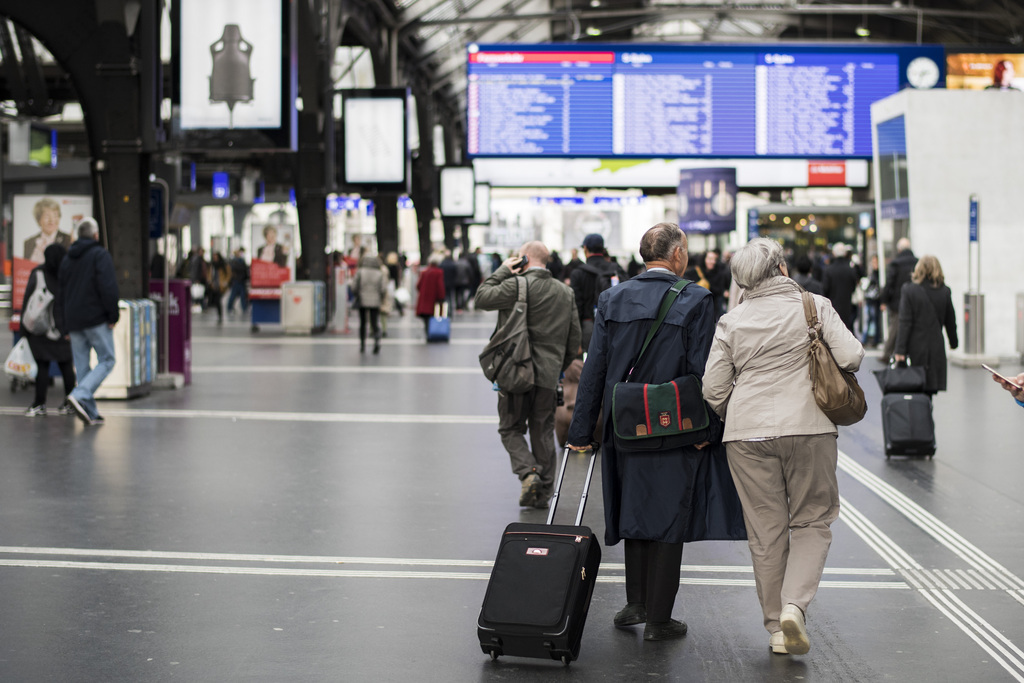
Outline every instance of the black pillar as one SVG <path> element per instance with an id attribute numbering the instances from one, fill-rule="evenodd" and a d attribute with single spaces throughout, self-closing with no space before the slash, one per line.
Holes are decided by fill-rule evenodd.
<path id="1" fill-rule="evenodd" d="M 304 106 L 298 116 L 298 152 L 296 156 L 296 201 L 299 220 L 299 232 L 303 263 L 311 280 L 327 281 L 327 260 L 326 256 L 327 234 L 326 198 L 328 190 L 326 173 L 327 137 L 324 127 L 331 118 L 326 108 L 327 76 L 327 57 L 318 3 L 303 2 L 298 7 L 298 48 L 299 92 Z"/>
<path id="2" fill-rule="evenodd" d="M 416 210 L 421 261 L 425 263 L 432 249 L 430 237 L 430 224 L 433 217 L 436 203 L 435 188 L 437 173 L 434 166 L 433 129 L 434 119 L 434 106 L 430 99 L 429 93 L 424 92 L 418 102 L 418 122 L 420 137 L 420 146 L 418 155 L 412 161 L 412 187 L 410 195 Z"/>
<path id="3" fill-rule="evenodd" d="M 383 256 L 392 251 L 397 252 L 399 243 L 397 194 L 379 194 L 374 198 L 375 206 L 376 229 L 378 253 Z"/>

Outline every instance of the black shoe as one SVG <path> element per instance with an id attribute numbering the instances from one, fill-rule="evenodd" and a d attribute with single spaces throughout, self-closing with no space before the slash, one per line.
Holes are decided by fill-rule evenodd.
<path id="1" fill-rule="evenodd" d="M 381 348 L 381 344 L 380 341 L 376 341 L 374 345 L 373 350 L 373 354 L 379 354 Z"/>
<path id="2" fill-rule="evenodd" d="M 680 638 L 686 635 L 687 631 L 687 623 L 671 619 L 667 622 L 656 623 L 648 622 L 645 628 L 644 637 L 644 641 L 657 641 Z"/>
<path id="3" fill-rule="evenodd" d="M 622 627 L 640 624 L 646 622 L 646 606 L 642 603 L 627 603 L 627 605 L 614 616 L 613 622 L 616 627 Z"/>

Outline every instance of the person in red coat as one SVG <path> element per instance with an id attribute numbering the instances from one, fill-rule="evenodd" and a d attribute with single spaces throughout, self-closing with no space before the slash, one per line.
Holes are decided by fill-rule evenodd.
<path id="1" fill-rule="evenodd" d="M 416 308 L 416 315 L 422 319 L 426 330 L 429 319 L 433 316 L 435 304 L 445 302 L 446 292 L 444 282 L 444 271 L 439 267 L 442 258 L 440 254 L 435 253 L 430 256 L 428 262 L 428 267 L 420 273 L 417 285 L 418 294 Z"/>

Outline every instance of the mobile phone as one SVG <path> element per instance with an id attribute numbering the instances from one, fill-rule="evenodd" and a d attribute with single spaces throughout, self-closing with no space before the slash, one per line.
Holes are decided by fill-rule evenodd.
<path id="1" fill-rule="evenodd" d="M 993 375 L 999 378 L 1016 387 L 1021 388 L 1021 385 L 1014 379 L 1009 378 L 1001 374 L 992 368 L 982 363 L 982 367 Z"/>
<path id="2" fill-rule="evenodd" d="M 523 255 L 521 259 L 514 267 L 515 269 L 520 270 L 524 269 L 528 265 L 529 261 L 529 257 L 527 255 Z"/>

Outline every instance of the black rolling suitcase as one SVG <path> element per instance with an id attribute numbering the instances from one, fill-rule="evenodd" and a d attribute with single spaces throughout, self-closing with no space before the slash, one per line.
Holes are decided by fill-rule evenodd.
<path id="1" fill-rule="evenodd" d="M 936 450 L 935 429 L 932 413 L 932 405 L 930 397 L 923 393 L 894 393 L 884 395 L 882 399 L 882 420 L 886 459 L 892 455 L 933 456 Z"/>
<path id="2" fill-rule="evenodd" d="M 567 665 L 578 657 L 584 627 L 601 558 L 600 547 L 590 528 L 581 524 L 596 458 L 596 448 L 590 457 L 587 474 L 574 525 L 553 525 L 553 521 L 569 453 L 567 448 L 563 456 L 546 524 L 513 523 L 507 526 L 500 543 L 478 621 L 478 635 L 482 651 L 496 660 L 501 654 L 559 660 Z"/>

